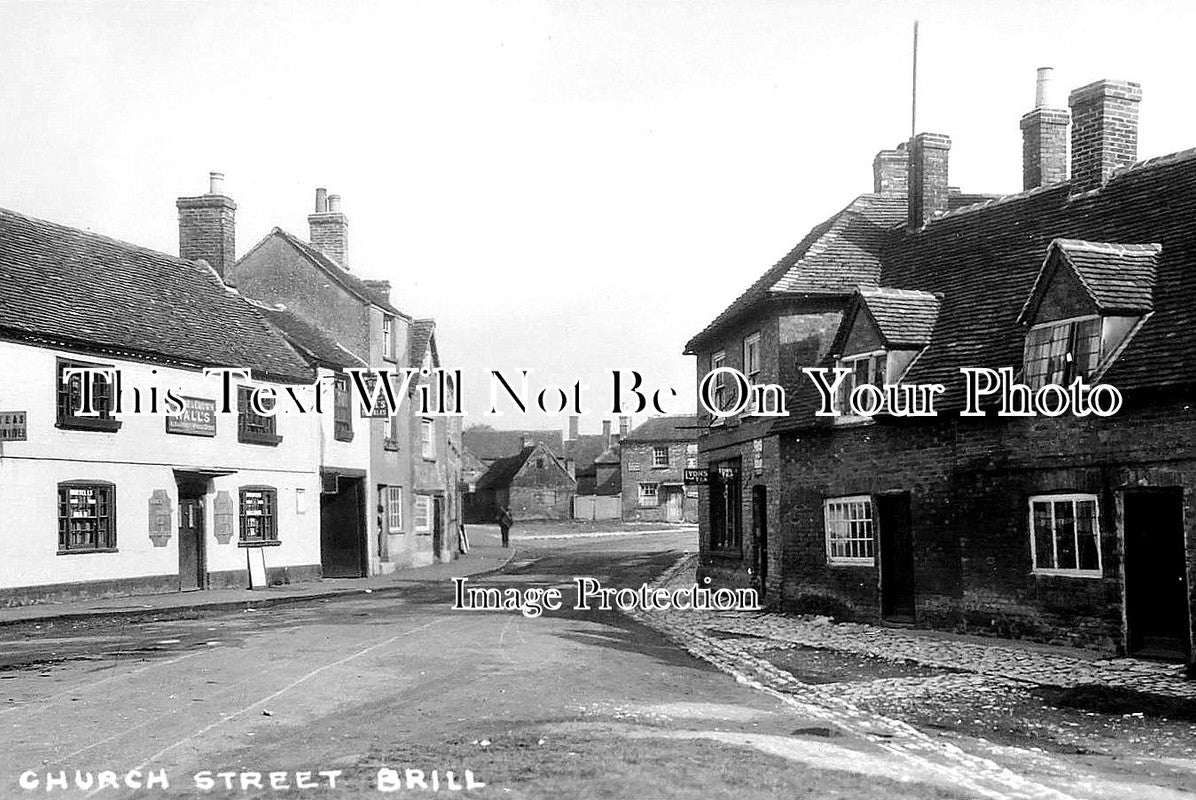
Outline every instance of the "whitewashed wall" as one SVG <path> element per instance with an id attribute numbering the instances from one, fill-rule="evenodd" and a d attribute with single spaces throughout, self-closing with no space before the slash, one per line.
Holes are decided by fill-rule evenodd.
<path id="1" fill-rule="evenodd" d="M 277 488 L 279 546 L 262 547 L 267 568 L 320 565 L 320 496 L 321 416 L 280 414 L 277 424 L 282 440 L 276 447 L 237 442 L 237 413 L 217 414 L 217 436 L 210 438 L 166 433 L 164 415 L 123 415 L 119 432 L 63 430 L 56 427 L 57 358 L 109 364 L 120 368 L 128 404 L 132 387 L 159 386 L 163 404 L 165 387 L 175 387 L 181 394 L 220 400 L 221 382 L 194 371 L 75 354 L 0 341 L 0 411 L 24 410 L 28 413 L 27 441 L 0 442 L 0 589 L 105 580 L 122 580 L 178 574 L 178 495 L 173 467 L 234 471 L 215 478 L 206 500 L 206 559 L 208 572 L 246 570 L 248 548 L 237 547 L 238 532 L 224 545 L 215 539 L 213 500 L 217 491 L 226 490 L 233 501 L 235 530 L 239 486 L 266 485 Z M 57 485 L 60 481 L 89 479 L 115 483 L 118 552 L 57 555 Z M 156 488 L 166 490 L 172 502 L 171 540 L 163 547 L 156 547 L 149 536 L 149 499 Z M 356 445 L 343 456 L 360 464 L 369 444 Z M 305 493 L 306 513 L 297 510 L 297 489 Z M 327 426 L 333 419 L 328 406 Z"/>

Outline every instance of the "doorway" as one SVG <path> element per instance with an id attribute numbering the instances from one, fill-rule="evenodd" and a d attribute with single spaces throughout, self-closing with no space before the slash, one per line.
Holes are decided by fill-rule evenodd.
<path id="1" fill-rule="evenodd" d="M 205 516 L 205 498 L 209 485 L 209 478 L 201 473 L 176 470 L 175 477 L 178 496 L 178 569 L 179 591 L 184 592 L 206 589 Z"/>
<path id="2" fill-rule="evenodd" d="M 763 485 L 754 485 L 752 489 L 753 562 L 753 567 L 758 583 L 757 589 L 760 599 L 764 598 L 767 586 L 768 560 L 767 488 Z"/>
<path id="3" fill-rule="evenodd" d="M 672 523 L 679 523 L 683 521 L 684 515 L 684 490 L 680 487 L 669 487 L 666 497 L 666 521 Z"/>
<path id="4" fill-rule="evenodd" d="M 879 535 L 881 615 L 884 619 L 900 622 L 913 622 L 915 617 L 915 592 L 913 547 L 910 502 L 909 492 L 877 495 L 877 520 L 879 527 Z"/>
<path id="5" fill-rule="evenodd" d="M 1190 615 L 1184 542 L 1182 491 L 1175 490 L 1133 490 L 1124 492 L 1125 580 L 1125 598 L 1127 633 L 1127 648 L 1130 654 L 1151 658 L 1185 660 L 1190 652 Z"/>
<path id="6" fill-rule="evenodd" d="M 339 475 L 335 481 L 325 480 L 325 487 L 321 494 L 321 512 L 320 529 L 322 573 L 324 577 L 365 577 L 367 570 L 366 530 L 364 520 L 364 487 L 362 478 Z"/>

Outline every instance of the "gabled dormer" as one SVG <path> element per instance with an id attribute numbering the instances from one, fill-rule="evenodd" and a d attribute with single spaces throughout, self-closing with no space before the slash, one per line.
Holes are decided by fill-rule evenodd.
<path id="1" fill-rule="evenodd" d="M 899 382 L 914 358 L 929 344 L 939 312 L 940 297 L 929 292 L 860 286 L 851 302 L 831 348 L 836 367 L 850 368 L 852 372 L 840 386 L 837 408 L 848 409 L 847 399 L 857 386 L 869 383 L 878 387 Z"/>
<path id="2" fill-rule="evenodd" d="M 1153 309 L 1153 292 L 1161 244 L 1102 243 L 1067 239 L 1053 240 L 1038 276 L 1017 321 L 1027 329 L 1023 357 L 1023 380 L 1034 389 L 1050 383 L 1066 386 L 1078 378 L 1091 382 L 1105 371 Z"/>

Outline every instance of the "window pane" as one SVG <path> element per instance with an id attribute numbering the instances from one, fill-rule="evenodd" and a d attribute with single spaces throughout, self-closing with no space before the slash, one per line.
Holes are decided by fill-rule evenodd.
<path id="1" fill-rule="evenodd" d="M 1049 569 L 1054 567 L 1053 552 L 1053 539 L 1051 525 L 1050 503 L 1036 502 L 1033 505 L 1033 531 L 1036 561 L 1035 567 L 1041 569 Z"/>
<path id="2" fill-rule="evenodd" d="M 1071 500 L 1054 502 L 1055 524 L 1054 534 L 1057 550 L 1057 568 L 1062 569 L 1073 569 L 1077 567 L 1075 539 L 1075 528 L 1074 507 Z"/>
<path id="3" fill-rule="evenodd" d="M 1095 517 L 1095 503 L 1091 501 L 1077 501 L 1075 505 L 1076 515 L 1076 527 L 1079 552 L 1078 556 L 1079 568 L 1085 570 L 1100 570 L 1099 553 L 1099 543 L 1096 536 L 1097 528 Z"/>

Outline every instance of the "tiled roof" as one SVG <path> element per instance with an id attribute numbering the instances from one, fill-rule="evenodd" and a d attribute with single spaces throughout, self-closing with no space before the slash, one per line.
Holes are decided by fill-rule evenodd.
<path id="1" fill-rule="evenodd" d="M 1141 315 L 1153 309 L 1153 291 L 1161 246 L 1157 244 L 1128 244 L 1092 242 L 1070 239 L 1057 239 L 1052 242 L 1049 254 L 1019 318 L 1019 322 L 1024 322 L 1031 317 L 1046 288 L 1050 274 L 1052 258 L 1057 254 L 1073 271 L 1098 308 L 1104 312 L 1122 312 Z"/>
<path id="2" fill-rule="evenodd" d="M 835 217 L 833 224 L 771 287 L 771 292 L 808 294 L 823 293 L 848 293 L 858 286 L 877 286 L 881 270 L 880 251 L 892 226 L 906 218 L 907 208 L 904 197 L 863 195 Z"/>
<path id="3" fill-rule="evenodd" d="M 939 309 L 939 298 L 928 292 L 882 288 L 862 287 L 859 291 L 861 300 L 889 346 L 895 348 L 924 346 L 930 341 Z"/>
<path id="4" fill-rule="evenodd" d="M 573 459 L 577 470 L 583 470 L 589 467 L 608 448 L 608 437 L 598 434 L 581 434 L 577 439 L 564 441 L 564 456 Z"/>
<path id="5" fill-rule="evenodd" d="M 478 481 L 476 486 L 477 490 L 506 488 L 536 449 L 535 445 L 521 449 L 517 454 L 501 458 L 494 461 L 486 472 Z"/>
<path id="6" fill-rule="evenodd" d="M 435 326 L 434 319 L 417 319 L 412 321 L 409 332 L 409 365 L 417 369 L 423 364 L 424 358 L 430 344 Z"/>
<path id="7" fill-rule="evenodd" d="M 463 443 L 477 458 L 488 462 L 520 452 L 525 438 L 538 443 L 542 443 L 555 454 L 563 453 L 562 435 L 560 431 L 539 430 L 498 430 L 485 425 L 475 425 L 463 430 Z"/>
<path id="8" fill-rule="evenodd" d="M 615 442 L 594 459 L 594 464 L 619 464 L 621 460 L 621 443 Z"/>
<path id="9" fill-rule="evenodd" d="M 627 442 L 685 442 L 696 441 L 698 433 L 697 415 L 673 415 L 653 418 L 648 420 L 630 432 L 622 441 Z"/>
<path id="10" fill-rule="evenodd" d="M 354 274 L 342 268 L 333 260 L 316 247 L 280 228 L 275 227 L 271 235 L 278 235 L 289 243 L 348 292 L 361 301 L 375 305 L 392 314 L 409 319 L 410 317 L 397 309 L 380 293 Z"/>
<path id="11" fill-rule="evenodd" d="M 885 230 L 906 217 L 905 198 L 867 194 L 857 198 L 845 208 L 810 231 L 789 253 L 766 272 L 685 346 L 686 353 L 693 353 L 703 339 L 711 335 L 757 303 L 776 293 L 842 294 L 851 292 L 858 284 L 877 285 L 880 269 L 877 251 L 883 242 Z"/>
<path id="12" fill-rule="evenodd" d="M 991 367 L 1020 366 L 1025 332 L 1017 320 L 1053 241 L 1060 238 L 1108 243 L 1158 243 L 1162 250 L 1154 254 L 1155 283 L 1152 313 L 1104 375 L 1102 380 L 1124 389 L 1196 383 L 1196 269 L 1196 149 L 1144 162 L 1116 173 L 1100 190 L 1070 197 L 1067 182 L 949 213 L 911 234 L 895 229 L 884 252 L 883 284 L 943 294 L 934 338 L 904 378 L 911 382 L 941 382 L 948 385 L 947 405 L 960 385 L 958 369 L 965 366 Z M 1093 250 L 1093 258 L 1083 258 L 1082 271 L 1102 286 L 1092 290 L 1111 302 L 1143 302 L 1141 294 L 1121 286 L 1119 277 L 1110 274 L 1108 254 Z M 1151 257 L 1145 251 L 1120 245 L 1121 260 L 1129 262 L 1136 281 L 1146 277 Z M 1082 248 L 1071 247 L 1066 254 L 1073 259 Z"/>
<path id="13" fill-rule="evenodd" d="M 507 488 L 531 456 L 537 452 L 543 452 L 560 469 L 564 471 L 565 467 L 552 452 L 548 451 L 542 444 L 537 443 L 522 449 L 514 455 L 499 459 L 493 462 L 487 471 L 478 481 L 476 488 L 480 490 L 485 489 L 498 489 Z"/>
<path id="14" fill-rule="evenodd" d="M 0 210 L 0 332 L 7 336 L 130 357 L 196 366 L 248 367 L 265 377 L 301 382 L 311 381 L 310 367 L 249 301 L 225 285 L 211 267 L 73 228 Z"/>
<path id="15" fill-rule="evenodd" d="M 336 369 L 366 367 L 368 363 L 328 335 L 281 304 L 273 306 L 255 303 L 266 317 L 311 364 Z"/>

